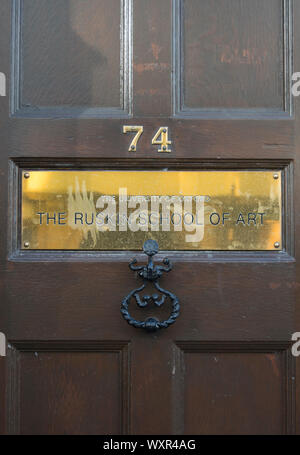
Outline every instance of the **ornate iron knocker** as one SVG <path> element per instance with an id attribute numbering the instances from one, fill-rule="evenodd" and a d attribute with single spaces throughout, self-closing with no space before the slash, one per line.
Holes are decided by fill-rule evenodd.
<path id="1" fill-rule="evenodd" d="M 123 300 L 121 306 L 121 312 L 125 320 L 131 325 L 137 328 L 142 328 L 148 331 L 155 331 L 162 328 L 166 328 L 170 325 L 174 323 L 179 315 L 180 309 L 179 301 L 176 295 L 162 288 L 159 284 L 159 279 L 164 272 L 169 272 L 173 269 L 170 262 L 166 257 L 163 261 L 164 266 L 154 265 L 153 258 L 159 251 L 158 243 L 153 240 L 148 240 L 143 244 L 143 249 L 148 258 L 148 264 L 143 266 L 136 266 L 137 260 L 133 259 L 129 266 L 132 271 L 138 271 L 138 275 L 144 280 L 143 285 L 131 291 Z M 142 308 L 146 307 L 151 301 L 158 307 L 162 306 L 168 297 L 169 297 L 172 303 L 172 311 L 170 316 L 167 320 L 161 321 L 153 317 L 149 318 L 144 321 L 140 321 L 133 318 L 130 314 L 128 309 L 131 298 L 134 298 L 138 306 Z M 159 294 L 155 293 L 151 295 L 140 296 L 139 293 L 146 287 L 147 281 L 152 282 L 154 286 L 159 292 Z"/>

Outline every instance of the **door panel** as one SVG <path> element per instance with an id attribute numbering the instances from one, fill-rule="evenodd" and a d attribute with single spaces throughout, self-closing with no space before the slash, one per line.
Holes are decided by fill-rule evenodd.
<path id="1" fill-rule="evenodd" d="M 215 2 L 184 0 L 59 1 L 3 0 L 0 6 L 0 70 L 10 77 L 10 106 L 8 97 L 0 97 L 1 236 L 0 241 L 0 330 L 6 334 L 9 343 L 5 379 L 5 433 L 30 434 L 128 434 L 294 433 L 299 430 L 296 419 L 296 358 L 290 354 L 291 333 L 300 331 L 298 266 L 296 261 L 299 247 L 297 198 L 300 172 L 298 153 L 299 136 L 297 99 L 291 99 L 289 76 L 300 67 L 299 32 L 291 26 L 300 21 L 300 5 L 288 0 L 225 0 Z M 120 313 L 121 300 L 140 283 L 138 276 L 129 271 L 128 264 L 134 256 L 145 264 L 145 256 L 139 251 L 32 251 L 20 248 L 20 183 L 23 170 L 59 170 L 258 170 L 283 171 L 284 210 L 282 223 L 284 242 L 283 251 L 240 252 L 180 251 L 161 252 L 155 261 L 167 256 L 174 264 L 174 271 L 161 279 L 162 286 L 176 294 L 181 302 L 181 313 L 175 325 L 156 333 L 147 333 L 127 325 Z M 151 140 L 161 126 L 169 127 L 172 153 L 159 155 Z M 132 136 L 123 134 L 123 125 L 144 125 L 137 152 L 128 151 Z M 168 306 L 156 315 L 168 314 Z M 137 313 L 143 319 L 144 309 Z M 1 402 L 4 392 L 0 387 Z"/>
<path id="2" fill-rule="evenodd" d="M 119 434 L 126 430 L 128 425 L 126 399 L 128 392 L 128 371 L 127 344 L 123 342 L 75 343 L 59 343 L 55 342 L 33 343 L 15 343 L 11 361 L 17 371 L 20 387 L 16 386 L 10 391 L 12 395 L 11 414 L 15 416 L 10 422 L 12 432 L 18 432 L 26 434 Z"/>
<path id="3" fill-rule="evenodd" d="M 187 342 L 177 343 L 180 350 L 180 366 L 184 373 L 184 380 L 182 386 L 182 399 L 185 405 L 182 417 L 184 431 L 190 434 L 281 434 L 293 432 L 293 409 L 291 397 L 292 390 L 291 369 L 293 364 L 288 344 L 272 343 L 222 343 L 211 344 Z"/>
<path id="4" fill-rule="evenodd" d="M 130 0 L 113 0 L 108 3 L 104 1 L 88 0 L 83 5 L 82 1 L 58 1 L 12 0 L 14 21 L 13 34 L 14 45 L 12 79 L 13 83 L 12 100 L 13 115 L 20 117 L 32 116 L 37 118 L 69 116 L 74 118 L 83 117 L 91 117 L 127 116 L 130 110 L 129 101 L 131 86 L 131 54 L 129 54 L 131 29 L 129 21 Z"/>
<path id="5" fill-rule="evenodd" d="M 226 109 L 238 118 L 241 114 L 235 110 L 245 110 L 244 115 L 262 114 L 289 113 L 291 47 L 290 37 L 291 2 L 266 0 L 244 1 L 229 0 L 206 2 L 191 0 L 177 0 L 176 5 L 176 19 L 173 39 L 178 42 L 176 49 L 177 67 L 176 81 L 178 93 L 178 114 L 207 116 L 210 109 L 222 111 Z"/>

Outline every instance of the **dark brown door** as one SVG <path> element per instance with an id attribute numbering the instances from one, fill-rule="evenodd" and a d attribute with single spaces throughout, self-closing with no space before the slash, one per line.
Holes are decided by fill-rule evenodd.
<path id="1" fill-rule="evenodd" d="M 300 415 L 295 406 L 297 391 L 296 357 L 291 354 L 291 335 L 300 330 L 299 303 L 299 205 L 300 177 L 298 100 L 291 95 L 291 79 L 294 71 L 300 71 L 299 35 L 300 3 L 289 0 L 2 0 L 0 6 L 0 70 L 8 77 L 7 97 L 0 97 L 0 158 L 1 162 L 0 223 L 0 286 L 1 298 L 0 331 L 6 334 L 8 345 L 5 373 L 2 358 L 0 366 L 1 379 L 5 386 L 5 411 L 0 414 L 1 428 L 7 433 L 36 434 L 166 434 L 259 433 L 278 434 L 299 432 Z M 279 250 L 168 251 L 157 258 L 168 256 L 175 268 L 161 282 L 180 298 L 181 314 L 173 326 L 150 334 L 126 324 L 120 313 L 121 300 L 140 282 L 127 265 L 135 255 L 141 264 L 145 257 L 137 251 L 110 251 L 42 250 L 25 249 L 21 241 L 21 185 L 24 172 L 38 170 L 109 170 L 118 171 L 243 170 L 281 172 L 283 185 L 282 236 Z M 160 127 L 168 127 L 172 153 L 160 153 L 151 140 Z M 133 136 L 123 134 L 123 125 L 141 125 L 145 129 L 135 152 L 127 150 Z M 4 388 L 0 386 L 0 403 L 4 402 Z"/>

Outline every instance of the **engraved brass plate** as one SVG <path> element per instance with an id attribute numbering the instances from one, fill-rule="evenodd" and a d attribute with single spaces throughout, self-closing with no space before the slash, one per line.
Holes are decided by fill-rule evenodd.
<path id="1" fill-rule="evenodd" d="M 29 170 L 22 173 L 21 244 L 22 249 L 43 250 L 140 250 L 145 240 L 149 238 L 157 240 L 161 250 L 282 250 L 282 171 L 113 171 Z"/>

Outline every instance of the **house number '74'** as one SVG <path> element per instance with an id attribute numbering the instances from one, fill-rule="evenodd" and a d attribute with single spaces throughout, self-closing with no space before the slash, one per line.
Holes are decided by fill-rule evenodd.
<path id="1" fill-rule="evenodd" d="M 154 136 L 152 140 L 152 145 L 159 145 L 158 152 L 166 153 L 170 153 L 172 149 L 168 148 L 171 143 L 168 136 L 168 127 L 160 127 Z M 129 151 L 134 152 L 137 150 L 137 144 L 144 130 L 143 126 L 135 126 L 123 125 L 123 134 L 135 132 L 136 133 L 129 147 Z"/>

